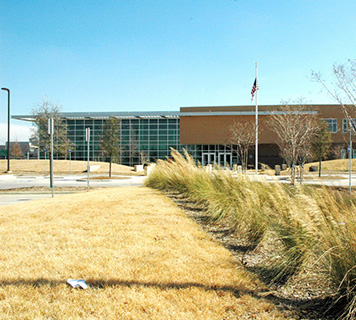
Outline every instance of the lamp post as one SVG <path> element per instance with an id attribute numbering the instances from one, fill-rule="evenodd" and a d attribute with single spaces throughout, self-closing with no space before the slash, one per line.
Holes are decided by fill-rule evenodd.
<path id="1" fill-rule="evenodd" d="M 52 197 L 54 197 L 54 184 L 53 182 L 54 180 L 53 175 L 54 177 L 53 170 L 53 151 L 54 151 L 53 147 L 53 143 L 54 125 L 54 120 L 53 118 L 49 118 L 48 121 L 48 133 L 50 136 L 50 185 L 52 192 Z"/>
<path id="2" fill-rule="evenodd" d="M 90 169 L 89 155 L 90 145 L 90 127 L 86 128 L 86 133 L 87 149 L 87 191 L 89 191 L 89 185 Z"/>
<path id="3" fill-rule="evenodd" d="M 7 171 L 9 174 L 10 170 L 10 90 L 7 88 L 1 88 L 1 90 L 7 91 L 8 95 L 8 133 L 7 150 Z"/>

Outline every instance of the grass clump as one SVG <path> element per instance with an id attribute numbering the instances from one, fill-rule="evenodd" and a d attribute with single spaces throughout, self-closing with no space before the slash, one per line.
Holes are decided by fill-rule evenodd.
<path id="1" fill-rule="evenodd" d="M 224 219 L 228 221 L 232 232 L 237 233 L 255 247 L 266 239 L 272 239 L 276 246 L 276 258 L 270 262 L 272 281 L 281 282 L 288 280 L 291 276 L 299 273 L 307 265 L 311 264 L 321 272 L 327 274 L 334 286 L 336 301 L 340 302 L 343 307 L 341 314 L 343 318 L 350 319 L 356 317 L 356 232 L 355 199 L 346 196 L 339 192 L 325 188 L 284 186 L 278 183 L 270 183 L 253 181 L 246 176 L 234 176 L 230 170 L 216 170 L 209 172 L 194 163 L 193 159 L 185 152 L 184 156 L 172 149 L 172 161 L 159 161 L 155 169 L 146 181 L 146 185 L 154 188 L 179 192 L 190 200 L 202 205 L 208 214 L 212 223 Z"/>

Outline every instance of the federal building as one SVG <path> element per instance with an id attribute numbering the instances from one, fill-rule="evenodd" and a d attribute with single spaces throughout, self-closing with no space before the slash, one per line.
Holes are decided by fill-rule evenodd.
<path id="1" fill-rule="evenodd" d="M 231 166 L 239 163 L 238 155 L 228 143 L 231 125 L 236 121 L 255 121 L 255 106 L 225 106 L 183 107 L 178 111 L 128 112 L 66 112 L 59 114 L 67 126 L 67 136 L 72 145 L 70 155 L 72 160 L 87 160 L 86 128 L 90 128 L 89 157 L 91 161 L 106 161 L 100 144 L 107 119 L 114 117 L 120 119 L 119 157 L 118 162 L 122 164 L 132 166 L 140 163 L 144 160 L 152 162 L 169 157 L 171 148 L 181 151 L 185 150 L 203 165 L 216 163 L 222 166 Z M 303 110 L 316 115 L 328 124 L 328 129 L 332 134 L 333 147 L 338 150 L 334 157 L 346 157 L 348 144 L 350 139 L 349 122 L 346 117 L 342 105 L 306 105 Z M 261 132 L 259 136 L 259 162 L 272 166 L 283 163 L 277 143 L 277 137 L 268 124 L 268 117 L 272 114 L 284 112 L 282 105 L 263 105 L 258 107 L 258 115 Z M 13 119 L 28 121 L 35 121 L 32 115 L 13 115 Z M 255 163 L 254 152 L 251 152 L 249 161 L 251 165 Z M 44 159 L 44 150 L 39 149 L 39 157 Z"/>

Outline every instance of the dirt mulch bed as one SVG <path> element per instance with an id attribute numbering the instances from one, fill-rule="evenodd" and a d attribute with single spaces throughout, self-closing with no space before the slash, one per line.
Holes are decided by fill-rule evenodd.
<path id="1" fill-rule="evenodd" d="M 209 223 L 209 218 L 206 212 L 193 203 L 188 201 L 182 196 L 176 193 L 167 192 L 166 195 L 172 199 L 180 208 L 184 210 L 189 217 L 201 226 L 203 230 L 209 234 L 213 239 L 221 244 L 229 250 L 233 256 L 237 258 L 245 267 L 249 271 L 257 275 L 257 277 L 265 283 L 270 290 L 262 294 L 267 298 L 283 309 L 291 311 L 296 315 L 297 319 L 314 320 L 325 320 L 336 319 L 339 311 L 337 307 L 331 308 L 333 305 L 333 294 L 332 285 L 325 275 L 311 266 L 300 274 L 290 278 L 284 283 L 271 283 L 270 278 L 268 275 L 271 270 L 270 262 L 276 258 L 276 242 L 265 242 L 257 247 L 253 247 L 244 239 L 232 232 L 228 221 L 220 221 L 217 223 Z"/>

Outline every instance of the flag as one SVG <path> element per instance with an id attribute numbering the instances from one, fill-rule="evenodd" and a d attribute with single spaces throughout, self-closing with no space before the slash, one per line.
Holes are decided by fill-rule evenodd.
<path id="1" fill-rule="evenodd" d="M 257 78 L 256 78 L 253 85 L 251 92 L 252 97 L 251 98 L 251 102 L 253 101 L 254 95 L 257 90 L 259 90 L 259 87 L 257 82 Z"/>

